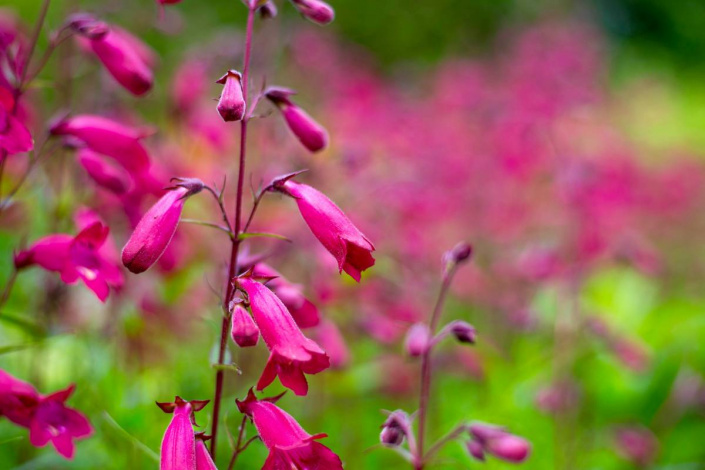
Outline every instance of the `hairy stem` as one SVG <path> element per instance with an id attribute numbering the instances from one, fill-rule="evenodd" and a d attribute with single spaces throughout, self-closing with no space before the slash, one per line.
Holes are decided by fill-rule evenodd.
<path id="1" fill-rule="evenodd" d="M 226 283 L 226 294 L 223 300 L 223 316 L 221 328 L 218 364 L 223 364 L 227 345 L 229 321 L 229 304 L 234 292 L 232 280 L 237 273 L 238 255 L 241 240 L 237 237 L 240 233 L 246 152 L 246 144 L 248 117 L 246 115 L 241 122 L 241 132 L 236 201 L 234 224 L 235 237 L 232 243 L 231 254 Z M 255 6 L 249 6 L 246 34 L 244 59 L 242 79 L 243 96 L 246 103 L 248 95 L 248 80 L 255 13 Z M 216 376 L 210 452 L 215 461 L 216 456 L 217 436 L 224 375 L 223 369 L 217 371 Z"/>
<path id="2" fill-rule="evenodd" d="M 415 470 L 422 470 L 424 467 L 424 441 L 431 382 L 431 355 L 432 347 L 427 348 L 422 357 L 421 378 L 418 418 L 417 443 L 414 464 Z M 447 293 L 456 270 L 454 265 L 444 276 L 437 300 L 429 321 L 429 328 L 431 336 L 435 334 Z"/>

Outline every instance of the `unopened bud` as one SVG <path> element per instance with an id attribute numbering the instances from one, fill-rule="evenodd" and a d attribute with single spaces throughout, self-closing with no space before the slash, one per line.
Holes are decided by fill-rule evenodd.
<path id="1" fill-rule="evenodd" d="M 485 461 L 484 451 L 482 445 L 477 441 L 473 440 L 469 440 L 466 444 L 466 448 L 472 457 L 479 461 Z"/>
<path id="2" fill-rule="evenodd" d="M 506 434 L 501 437 L 489 440 L 484 449 L 489 453 L 498 458 L 510 462 L 519 463 L 524 461 L 529 455 L 531 447 L 528 441 L 520 437 L 510 434 Z"/>
<path id="3" fill-rule="evenodd" d="M 300 13 L 310 20 L 321 25 L 326 25 L 333 21 L 335 14 L 333 8 L 322 0 L 291 0 Z"/>
<path id="4" fill-rule="evenodd" d="M 232 308 L 231 327 L 231 336 L 234 342 L 240 347 L 247 347 L 254 346 L 258 343 L 259 337 L 259 329 L 250 315 L 244 307 L 240 305 L 236 305 Z"/>
<path id="5" fill-rule="evenodd" d="M 380 440 L 383 445 L 395 447 L 401 445 L 406 435 L 411 432 L 411 426 L 409 417 L 407 413 L 401 410 L 396 410 L 390 414 L 382 426 L 382 430 L 380 434 Z"/>
<path id="6" fill-rule="evenodd" d="M 457 264 L 462 263 L 466 261 L 471 257 L 472 253 L 472 246 L 468 243 L 464 242 L 460 242 L 453 248 L 444 254 L 444 259 L 445 263 L 453 263 Z"/>
<path id="7" fill-rule="evenodd" d="M 468 323 L 463 321 L 455 321 L 450 324 L 450 330 L 451 332 L 459 342 L 464 343 L 475 344 L 476 340 L 476 331 L 474 327 Z"/>
<path id="8" fill-rule="evenodd" d="M 258 11 L 263 19 L 271 19 L 276 17 L 278 12 L 277 8 L 273 1 L 269 0 L 261 6 Z"/>
<path id="9" fill-rule="evenodd" d="M 234 70 L 230 70 L 220 78 L 216 83 L 224 85 L 217 107 L 217 110 L 224 121 L 229 122 L 242 120 L 245 114 L 246 104 L 243 94 L 242 81 L 242 77 L 240 73 Z"/>
<path id="10" fill-rule="evenodd" d="M 416 323 L 410 327 L 407 333 L 405 341 L 405 351 L 412 357 L 417 357 L 423 355 L 429 347 L 431 336 L 428 326 L 422 323 Z"/>
<path id="11" fill-rule="evenodd" d="M 109 26 L 91 15 L 86 13 L 77 13 L 69 16 L 67 21 L 69 26 L 78 34 L 89 39 L 101 39 L 106 36 L 109 31 Z"/>

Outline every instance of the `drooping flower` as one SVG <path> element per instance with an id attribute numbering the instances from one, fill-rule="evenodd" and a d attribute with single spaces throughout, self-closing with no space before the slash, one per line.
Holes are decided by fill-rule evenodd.
<path id="1" fill-rule="evenodd" d="M 323 319 L 314 331 L 314 338 L 326 352 L 330 359 L 331 368 L 342 368 L 346 366 L 350 359 L 350 353 L 343 337 L 337 326 L 331 320 Z"/>
<path id="2" fill-rule="evenodd" d="M 272 267 L 264 263 L 257 263 L 254 268 L 254 277 L 273 278 L 266 284 L 279 298 L 285 306 L 300 328 L 309 328 L 318 325 L 320 321 L 320 315 L 317 307 L 303 295 L 303 286 L 290 282 Z"/>
<path id="3" fill-rule="evenodd" d="M 0 153 L 7 154 L 13 154 L 27 152 L 33 149 L 34 145 L 33 139 L 29 131 L 22 121 L 15 116 L 13 112 L 16 105 L 14 96 L 10 90 L 0 85 Z"/>
<path id="4" fill-rule="evenodd" d="M 110 287 L 117 288 L 121 287 L 124 280 L 122 274 L 117 266 L 104 256 L 101 250 L 108 236 L 109 228 L 97 220 L 80 231 L 75 237 L 67 234 L 53 234 L 39 240 L 26 250 L 20 252 L 15 255 L 14 264 L 17 269 L 25 268 L 36 264 L 49 271 L 59 272 L 64 283 L 73 284 L 80 279 L 90 288 L 103 303 L 107 299 Z"/>
<path id="5" fill-rule="evenodd" d="M 270 452 L 261 470 L 306 470 L 310 469 L 329 470 L 343 469 L 341 459 L 328 448 L 316 441 L 326 436 L 326 434 L 309 435 L 293 417 L 272 403 L 262 400 L 257 400 L 251 389 L 247 398 L 242 401 L 236 400 L 239 410 L 251 418 L 257 430 L 262 441 Z"/>
<path id="6" fill-rule="evenodd" d="M 29 429 L 30 433 L 29 438 L 31 444 L 37 447 L 42 447 L 51 442 L 59 454 L 68 459 L 72 459 L 75 451 L 74 439 L 89 437 L 92 433 L 92 428 L 88 420 L 79 412 L 64 405 L 75 389 L 74 385 L 46 396 L 40 395 L 33 386 L 14 377 L 0 369 L 0 416 L 4 416 L 14 423 Z"/>
<path id="7" fill-rule="evenodd" d="M 78 160 L 80 164 L 86 171 L 93 181 L 101 187 L 105 188 L 118 195 L 126 193 L 132 185 L 132 181 L 129 174 L 124 170 L 118 167 L 111 165 L 97 153 L 87 148 L 79 150 L 78 156 Z"/>
<path id="8" fill-rule="evenodd" d="M 196 470 L 218 470 L 210 454 L 205 445 L 205 440 L 209 439 L 209 437 L 204 436 L 203 433 L 197 433 L 196 436 Z"/>
<path id="9" fill-rule="evenodd" d="M 404 344 L 406 353 L 412 357 L 418 357 L 424 354 L 430 346 L 431 340 L 431 334 L 427 325 L 423 323 L 416 323 L 410 327 L 406 335 Z"/>
<path id="10" fill-rule="evenodd" d="M 72 459 L 75 451 L 74 439 L 87 437 L 92 434 L 92 428 L 88 420 L 79 412 L 65 406 L 65 402 L 74 391 L 76 386 L 72 385 L 67 388 L 53 393 L 42 398 L 37 407 L 29 427 L 31 444 L 37 447 L 42 447 L 51 441 L 58 453 L 68 459 Z"/>
<path id="11" fill-rule="evenodd" d="M 76 138 L 93 151 L 113 158 L 129 171 L 137 173 L 144 172 L 149 166 L 149 155 L 140 140 L 149 134 L 145 130 L 127 126 L 110 119 L 93 115 L 79 115 L 74 117 L 60 120 L 51 126 L 50 132 L 55 135 L 64 135 Z"/>
<path id="12" fill-rule="evenodd" d="M 217 107 L 217 110 L 224 121 L 229 122 L 242 120 L 245 114 L 246 108 L 246 103 L 243 95 L 242 80 L 242 76 L 238 71 L 230 70 L 220 78 L 216 83 L 224 85 Z"/>
<path id="13" fill-rule="evenodd" d="M 375 261 L 371 254 L 375 249 L 373 245 L 349 219 L 337 205 L 322 193 L 310 186 L 292 181 L 288 180 L 283 182 L 277 181 L 273 184 L 274 188 L 295 198 L 302 216 L 313 233 L 322 244 L 336 259 L 338 263 L 339 272 L 345 271 L 354 279 L 359 282 L 361 277 L 361 272 L 374 265 Z"/>
<path id="14" fill-rule="evenodd" d="M 331 23 L 335 16 L 333 8 L 322 0 L 292 0 L 292 2 L 302 15 L 314 22 L 323 25 Z"/>
<path id="15" fill-rule="evenodd" d="M 122 251 L 122 263 L 132 272 L 137 274 L 145 271 L 155 263 L 166 249 L 175 233 L 185 201 L 188 197 L 199 192 L 204 188 L 204 184 L 198 179 L 180 179 L 176 186 L 169 191 L 147 211 L 137 225 Z"/>
<path id="16" fill-rule="evenodd" d="M 249 347 L 254 346 L 258 343 L 259 337 L 259 330 L 252 318 L 245 308 L 238 304 L 232 309 L 231 318 L 231 337 L 236 344 L 240 347 Z"/>
<path id="17" fill-rule="evenodd" d="M 308 385 L 304 374 L 315 374 L 329 368 L 329 359 L 325 352 L 313 341 L 304 336 L 283 304 L 275 294 L 266 287 L 252 278 L 242 277 L 237 279 L 237 285 L 246 292 L 254 318 L 260 330 L 262 336 L 270 351 L 270 356 L 266 366 L 257 384 L 257 389 L 262 390 L 267 386 L 278 376 L 284 386 L 290 389 L 298 395 L 307 395 Z"/>
<path id="18" fill-rule="evenodd" d="M 197 463 L 196 439 L 193 428 L 195 421 L 195 412 L 199 411 L 205 407 L 209 401 L 186 401 L 177 396 L 173 403 L 156 403 L 166 413 L 173 413 L 173 417 L 164 434 L 160 452 L 160 470 L 198 470 Z"/>
<path id="19" fill-rule="evenodd" d="M 478 444 L 468 445 L 468 450 L 475 458 L 484 459 L 484 452 L 498 458 L 510 462 L 519 463 L 525 461 L 528 457 L 531 450 L 531 446 L 528 441 L 518 436 L 509 433 L 500 427 L 484 424 L 477 423 L 469 425 L 468 430 L 472 437 L 472 440 Z"/>
<path id="20" fill-rule="evenodd" d="M 411 436 L 413 432 L 411 425 L 411 420 L 408 414 L 402 410 L 395 410 L 389 414 L 382 426 L 382 430 L 380 434 L 380 441 L 383 445 L 393 447 L 401 445 L 406 437 Z"/>
<path id="21" fill-rule="evenodd" d="M 328 135 L 327 131 L 302 109 L 295 104 L 289 97 L 296 93 L 292 90 L 278 87 L 271 87 L 265 91 L 265 96 L 276 105 L 281 112 L 289 128 L 292 132 L 307 149 L 312 152 L 317 152 L 325 148 L 328 144 Z"/>
<path id="22" fill-rule="evenodd" d="M 123 29 L 112 26 L 107 33 L 96 37 L 78 37 L 79 40 L 84 47 L 91 50 L 102 63 L 106 69 L 118 83 L 131 93 L 137 96 L 145 95 L 152 87 L 154 78 L 150 65 L 151 59 L 149 49 L 138 39 Z"/>

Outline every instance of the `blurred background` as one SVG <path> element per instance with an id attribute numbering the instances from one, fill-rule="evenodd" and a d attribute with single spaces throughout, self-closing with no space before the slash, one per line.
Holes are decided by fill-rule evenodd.
<path id="1" fill-rule="evenodd" d="M 248 176 L 254 186 L 279 174 L 309 168 L 301 180 L 329 194 L 376 245 L 376 263 L 359 285 L 339 275 L 330 255 L 319 248 L 290 201 L 276 196 L 266 200 L 254 225 L 257 231 L 282 233 L 294 243 L 258 239 L 247 244 L 250 252 L 271 254 L 270 263 L 303 289 L 327 320 L 307 333 L 331 353 L 335 368 L 310 378 L 308 397 L 287 396 L 279 403 L 311 433 L 327 432 L 324 443 L 340 455 L 348 468 L 410 468 L 397 454 L 378 445 L 384 410 L 417 408 L 419 362 L 405 355 L 402 344 L 408 326 L 429 316 L 441 280 L 441 254 L 462 239 L 474 245 L 474 261 L 459 272 L 443 320 L 462 319 L 476 326 L 479 340 L 473 348 L 444 342 L 436 354 L 429 433 L 431 443 L 464 419 L 500 424 L 531 441 L 533 453 L 524 466 L 531 469 L 705 469 L 705 315 L 703 232 L 705 228 L 705 3 L 699 1 L 631 0 L 451 0 L 419 1 L 331 0 L 337 19 L 325 29 L 306 21 L 286 2 L 277 1 L 279 17 L 257 25 L 253 69 L 254 88 L 263 82 L 295 88 L 298 102 L 331 133 L 331 148 L 314 156 L 302 150 L 275 112 L 264 105 L 253 125 Z M 0 468 L 35 469 L 156 468 L 162 435 L 169 421 L 153 401 L 211 398 L 220 315 L 217 297 L 228 237 L 184 223 L 158 266 L 138 277 L 126 272 L 126 284 L 103 305 L 82 285 L 65 286 L 57 275 L 36 269 L 22 273 L 0 315 L 0 367 L 47 393 L 75 382 L 78 389 L 69 403 L 89 416 L 96 435 L 79 443 L 75 460 L 67 463 L 51 450 L 30 447 L 26 431 L 0 419 Z M 75 233 L 74 214 L 86 207 L 108 222 L 116 251 L 171 176 L 196 176 L 207 182 L 233 180 L 238 128 L 224 125 L 214 109 L 221 87 L 214 83 L 228 68 L 240 68 L 246 9 L 236 0 L 185 1 L 162 12 L 151 0 L 54 0 L 48 15 L 48 30 L 57 29 L 70 11 L 89 11 L 134 33 L 155 51 L 155 89 L 143 100 L 129 96 L 70 42 L 53 57 L 30 93 L 34 130 L 62 110 L 115 116 L 157 130 L 147 141 L 154 164 L 155 190 L 129 202 L 93 185 L 67 149 L 48 159 L 0 218 L 0 284 L 10 277 L 13 251 L 53 232 Z M 234 435 L 241 419 L 235 404 L 258 378 L 268 355 L 263 346 L 242 350 L 231 344 L 230 355 L 243 372 L 226 375 L 225 420 Z M 447 445 L 431 468 L 513 467 L 496 459 L 475 463 L 460 442 Z M 2 13 L 31 29 L 42 3 L 37 0 L 2 1 Z M 184 217 L 219 219 L 211 201 L 204 197 L 189 201 Z M 255 443 L 240 458 L 237 469 L 260 469 L 267 449 Z M 21 175 L 19 158 L 8 166 L 7 179 Z M 199 414 L 199 424 L 209 427 L 210 406 Z M 273 395 L 283 390 L 277 380 L 267 391 Z M 219 468 L 228 464 L 223 450 Z"/>

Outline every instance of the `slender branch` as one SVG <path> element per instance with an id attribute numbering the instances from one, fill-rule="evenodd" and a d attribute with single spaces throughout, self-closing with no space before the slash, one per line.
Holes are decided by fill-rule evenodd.
<path id="1" fill-rule="evenodd" d="M 228 272 L 226 294 L 223 300 L 223 317 L 221 325 L 220 343 L 218 359 L 218 364 L 223 364 L 227 345 L 229 321 L 229 303 L 234 292 L 232 280 L 238 272 L 238 254 L 241 241 L 238 236 L 240 234 L 246 151 L 247 126 L 248 120 L 246 115 L 241 122 L 241 133 L 237 188 L 234 227 L 235 238 L 232 243 L 230 262 Z M 248 91 L 248 79 L 251 56 L 254 23 L 256 8 L 251 3 L 248 7 L 248 12 L 242 80 L 243 98 L 247 103 Z M 215 461 L 216 455 L 217 436 L 224 375 L 223 370 L 217 370 L 216 377 L 212 426 L 211 455 Z"/>
<path id="2" fill-rule="evenodd" d="M 44 24 L 51 1 L 52 0 L 44 0 L 36 23 L 31 37 L 29 49 L 24 66 L 23 65 L 19 83 L 18 91 L 21 90 L 25 83 L 30 62 L 36 48 L 39 37 Z"/>
<path id="3" fill-rule="evenodd" d="M 35 156 L 31 158 L 25 171 L 16 185 L 3 200 L 0 200 L 0 213 L 10 204 L 12 199 L 20 189 L 32 171 L 44 156 L 52 154 L 60 144 L 55 145 L 45 152 L 45 147 L 48 139 L 47 137 L 36 151 Z"/>
<path id="4" fill-rule="evenodd" d="M 248 230 L 256 212 L 262 199 L 264 195 L 267 191 L 262 190 L 258 193 L 253 202 L 253 206 L 248 217 L 247 221 L 242 229 L 243 233 L 247 233 Z"/>
<path id="5" fill-rule="evenodd" d="M 424 461 L 428 460 L 429 458 L 437 452 L 447 443 L 457 438 L 465 432 L 467 427 L 465 424 L 459 425 L 447 434 L 441 438 L 434 444 L 429 449 L 426 453 L 424 457 Z"/>
<path id="6" fill-rule="evenodd" d="M 422 357 L 422 364 L 420 394 L 418 416 L 417 447 L 416 458 L 414 464 L 415 470 L 423 470 L 424 466 L 424 442 L 426 422 L 431 383 L 431 356 L 432 348 L 427 348 Z M 429 321 L 429 328 L 431 335 L 434 335 L 439 321 L 441 312 L 452 280 L 458 265 L 454 265 L 444 276 L 438 297 Z"/>
<path id="7" fill-rule="evenodd" d="M 2 308 L 5 304 L 9 298 L 10 294 L 15 282 L 18 275 L 18 270 L 14 267 L 9 278 L 0 298 L 0 308 Z"/>
<path id="8" fill-rule="evenodd" d="M 218 195 L 215 190 L 209 186 L 206 186 L 205 189 L 213 195 L 218 205 L 222 215 L 223 220 L 231 233 L 233 229 L 228 217 L 226 208 L 225 210 L 222 196 L 225 184 L 224 182 L 223 188 Z"/>
<path id="9" fill-rule="evenodd" d="M 195 219 L 183 218 L 179 221 L 186 223 L 214 228 L 224 232 L 229 235 L 231 239 L 235 236 L 229 228 L 213 223 L 205 221 Z"/>
<path id="10" fill-rule="evenodd" d="M 244 414 L 239 428 L 239 432 L 237 441 L 235 446 L 234 451 L 228 466 L 228 470 L 232 470 L 233 469 L 241 450 L 240 448 L 244 434 L 246 424 L 247 416 Z"/>

